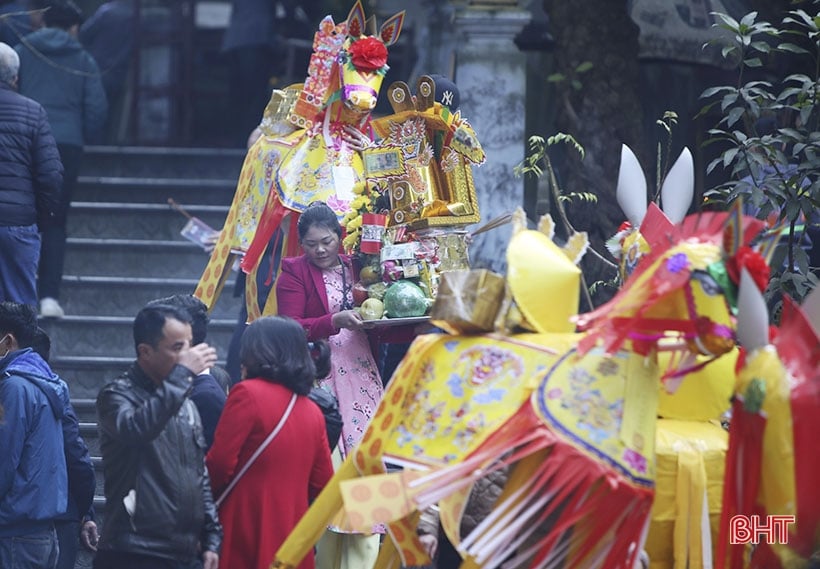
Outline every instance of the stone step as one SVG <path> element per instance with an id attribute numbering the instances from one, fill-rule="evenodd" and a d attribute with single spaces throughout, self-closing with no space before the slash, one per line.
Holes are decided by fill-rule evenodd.
<path id="1" fill-rule="evenodd" d="M 192 294 L 198 282 L 198 278 L 127 277 L 103 276 L 63 275 L 60 304 L 69 315 L 80 315 L 84 313 L 103 314 L 115 316 L 134 316 L 145 303 L 152 300 L 177 294 Z M 222 319 L 237 318 L 243 298 L 233 296 L 232 283 L 230 283 L 225 294 L 221 295 L 211 313 L 211 318 Z"/>
<path id="2" fill-rule="evenodd" d="M 120 203 L 110 202 L 97 203 L 89 202 L 73 202 L 68 220 L 68 233 L 77 238 L 87 237 L 133 239 L 146 238 L 162 240 L 183 240 L 180 231 L 187 222 L 186 218 L 167 204 Z M 215 229 L 221 228 L 227 215 L 228 206 L 200 205 L 192 205 L 185 208 L 191 215 L 197 217 Z"/>
<path id="3" fill-rule="evenodd" d="M 73 316 L 69 315 L 59 320 L 43 319 L 40 324 L 50 336 L 52 344 L 51 352 L 53 357 L 82 355 L 86 356 L 123 357 L 134 357 L 134 347 L 132 330 L 133 316 Z M 225 358 L 236 323 L 235 319 L 225 320 L 217 319 L 209 323 L 208 343 L 215 347 L 221 359 Z"/>
<path id="4" fill-rule="evenodd" d="M 136 239 L 116 239 L 77 237 L 68 237 L 64 274 L 72 274 L 100 276 L 183 278 L 199 278 L 208 262 L 209 256 L 202 248 L 188 241 Z M 229 284 L 234 282 L 235 276 L 229 277 Z"/>
<path id="5" fill-rule="evenodd" d="M 172 198 L 179 204 L 187 209 L 190 204 L 230 205 L 235 191 L 237 180 L 217 178 L 210 179 L 200 178 L 181 179 L 175 178 L 96 176 L 83 175 L 78 178 L 78 184 L 74 194 L 74 200 L 84 202 L 101 202 L 167 204 L 167 199 Z"/>
<path id="6" fill-rule="evenodd" d="M 132 325 L 134 315 L 149 299 L 192 292 L 210 257 L 198 246 L 186 240 L 178 233 L 188 220 L 167 205 L 170 197 L 190 213 L 217 229 L 221 228 L 233 195 L 245 152 L 241 150 L 87 146 L 69 220 L 67 248 L 61 303 L 67 314 L 64 319 L 40 321 L 53 341 L 51 367 L 68 382 L 81 433 L 91 453 L 97 480 L 95 503 L 98 524 L 102 527 L 105 507 L 104 480 L 95 402 L 100 388 L 127 370 L 134 360 Z M 217 348 L 223 364 L 242 300 L 231 295 L 235 275 L 231 278 L 213 312 L 208 341 Z M 91 557 L 81 550 L 76 567 L 91 567 Z"/>
<path id="7" fill-rule="evenodd" d="M 81 172 L 85 176 L 102 176 L 190 178 L 237 179 L 245 156 L 245 151 L 240 149 L 161 147 L 86 146 Z"/>
<path id="8" fill-rule="evenodd" d="M 80 423 L 92 424 L 96 424 L 97 419 L 96 408 L 96 398 L 77 397 L 72 390 L 71 395 L 71 403 L 74 409 Z"/>
<path id="9" fill-rule="evenodd" d="M 73 401 L 78 400 L 84 406 L 82 410 L 78 409 L 75 403 L 75 409 L 81 421 L 93 422 L 97 421 L 95 403 L 100 388 L 123 373 L 133 363 L 135 356 L 133 351 L 127 356 L 114 357 L 108 356 L 90 356 L 80 355 L 52 356 L 49 363 L 53 370 L 68 384 Z"/>

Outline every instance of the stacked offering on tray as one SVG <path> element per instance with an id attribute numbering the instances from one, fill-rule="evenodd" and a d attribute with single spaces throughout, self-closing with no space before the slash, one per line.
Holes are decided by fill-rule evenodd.
<path id="1" fill-rule="evenodd" d="M 383 243 L 378 254 L 361 254 L 362 267 L 358 281 L 353 288 L 354 303 L 361 307 L 360 311 L 365 319 L 392 318 L 412 318 L 425 316 L 437 294 L 442 273 L 447 271 L 469 269 L 469 262 L 467 252 L 468 233 L 462 228 L 442 228 L 414 231 L 405 231 L 406 227 L 393 227 L 384 232 Z"/>
<path id="2" fill-rule="evenodd" d="M 474 131 L 455 108 L 459 102 L 457 88 L 447 78 L 424 76 L 417 83 L 417 93 L 413 96 L 405 83 L 397 82 L 389 87 L 388 95 L 395 114 L 372 121 L 371 126 L 380 141 L 362 152 L 367 185 L 353 190 L 358 194 L 351 203 L 351 212 L 342 220 L 347 233 L 343 242 L 346 252 L 360 254 L 362 270 L 353 290 L 354 300 L 364 318 L 369 320 L 424 317 L 437 294 L 442 272 L 469 269 L 467 225 L 478 222 L 480 217 L 471 170 L 472 164 L 481 164 L 485 157 Z"/>

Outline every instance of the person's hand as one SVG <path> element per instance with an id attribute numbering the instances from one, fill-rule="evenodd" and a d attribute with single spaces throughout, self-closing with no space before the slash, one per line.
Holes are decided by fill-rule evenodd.
<path id="1" fill-rule="evenodd" d="M 437 550 L 438 543 L 438 539 L 436 535 L 428 534 L 423 534 L 418 536 L 418 538 L 431 560 L 434 560 Z"/>
<path id="2" fill-rule="evenodd" d="M 360 131 L 356 128 L 350 125 L 344 125 L 342 130 L 341 137 L 348 146 L 357 151 L 361 151 L 372 146 L 372 140 L 365 134 Z"/>
<path id="3" fill-rule="evenodd" d="M 212 551 L 205 551 L 202 556 L 203 565 L 203 569 L 218 569 L 219 559 L 218 554 Z"/>
<path id="4" fill-rule="evenodd" d="M 359 330 L 365 328 L 369 328 L 373 326 L 373 322 L 364 321 L 359 313 L 354 310 L 345 310 L 332 315 L 331 324 L 337 329 L 345 328 L 351 330 Z"/>
<path id="5" fill-rule="evenodd" d="M 202 343 L 180 351 L 177 363 L 187 368 L 193 373 L 198 374 L 214 366 L 217 360 L 217 354 L 214 348 L 204 343 Z"/>
<path id="6" fill-rule="evenodd" d="M 83 546 L 92 551 L 96 552 L 99 539 L 98 529 L 96 524 L 93 520 L 89 520 L 83 523 L 80 533 L 80 540 Z"/>

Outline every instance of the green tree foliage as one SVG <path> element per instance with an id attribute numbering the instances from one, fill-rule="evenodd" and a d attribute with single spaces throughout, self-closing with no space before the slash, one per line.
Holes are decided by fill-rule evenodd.
<path id="1" fill-rule="evenodd" d="M 813 14 L 800 9 L 789 11 L 777 25 L 758 19 L 758 12 L 751 12 L 738 21 L 720 13 L 720 26 L 731 33 L 731 41 L 722 48 L 723 57 L 737 64 L 737 84 L 711 87 L 701 95 L 708 102 L 700 114 L 718 110 L 721 118 L 715 128 L 709 130 L 710 143 L 722 144 L 722 154 L 708 165 L 707 173 L 719 167 L 726 170 L 731 180 L 707 191 L 706 196 L 710 202 L 728 205 L 738 199 L 750 204 L 760 218 L 777 218 L 782 228 L 783 236 L 772 260 L 773 276 L 767 294 L 775 310 L 782 292 L 800 301 L 818 282 L 805 251 L 800 246 L 801 227 L 815 216 L 820 206 L 820 11 Z"/>
<path id="2" fill-rule="evenodd" d="M 586 154 L 584 147 L 570 134 L 558 133 L 545 139 L 540 136 L 531 136 L 528 141 L 529 150 L 525 159 L 513 169 L 516 176 L 532 175 L 540 178 L 546 175 L 559 221 L 566 235 L 579 231 L 572 222 L 566 206 L 574 203 L 598 203 L 598 195 L 591 192 L 567 192 L 559 185 L 554 166 L 549 154 L 550 147 L 561 144 L 569 148 L 583 161 Z M 671 166 L 670 160 L 673 128 L 678 123 L 678 115 L 672 111 L 667 111 L 655 122 L 663 132 L 665 141 L 659 138 L 657 145 L 656 170 L 656 189 L 653 194 L 652 201 L 660 206 L 661 202 L 660 190 Z M 591 310 L 595 305 L 593 298 L 597 292 L 606 290 L 615 291 L 622 285 L 618 271 L 618 266 L 596 249 L 595 244 L 591 244 L 588 250 L 589 256 L 595 259 L 601 267 L 601 271 L 596 273 L 598 280 L 592 279 L 590 286 L 586 285 L 586 275 L 582 274 L 585 298 Z"/>
<path id="3" fill-rule="evenodd" d="M 568 235 L 577 232 L 567 213 L 565 206 L 575 201 L 594 203 L 598 201 L 597 195 L 590 192 L 567 192 L 559 186 L 554 168 L 548 152 L 550 147 L 559 144 L 563 144 L 575 151 L 581 160 L 585 157 L 585 150 L 571 134 L 558 133 L 546 139 L 539 136 L 530 136 L 529 141 L 529 152 L 526 158 L 513 169 L 516 176 L 531 175 L 539 177 L 547 175 L 552 196 L 559 219 L 564 231 Z M 600 285 L 608 283 L 595 281 L 592 286 L 587 286 L 586 277 L 582 274 L 583 293 L 590 310 L 595 307 L 591 296 Z M 587 251 L 613 271 L 617 271 L 617 266 L 595 249 L 593 244 Z"/>

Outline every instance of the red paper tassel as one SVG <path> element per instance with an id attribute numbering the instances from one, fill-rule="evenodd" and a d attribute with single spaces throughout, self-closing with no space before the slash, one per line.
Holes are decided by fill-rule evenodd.
<path id="1" fill-rule="evenodd" d="M 271 238 L 276 230 L 278 230 L 286 216 L 293 211 L 281 203 L 276 192 L 272 190 L 268 198 L 253 239 L 246 252 L 240 265 L 241 269 L 246 273 L 250 273 L 258 264 L 260 258 L 267 247 Z M 295 220 L 292 225 L 296 225 Z"/>
<path id="2" fill-rule="evenodd" d="M 716 562 L 716 569 L 724 569 L 728 560 L 730 569 L 743 569 L 743 553 L 746 546 L 742 544 L 730 545 L 730 521 L 734 515 L 751 515 L 755 513 L 755 504 L 760 484 L 763 434 L 765 429 L 766 420 L 762 415 L 745 412 L 741 398 L 736 398 L 733 403 L 733 413 L 729 433 L 729 446 L 727 451 L 722 510 L 720 524 L 720 536 L 717 547 Z"/>

